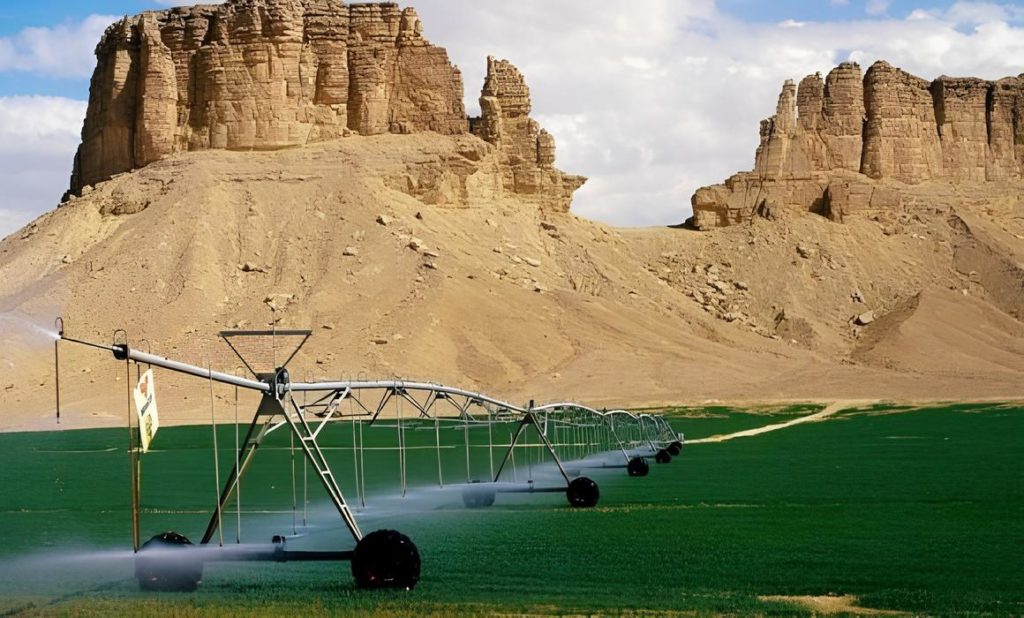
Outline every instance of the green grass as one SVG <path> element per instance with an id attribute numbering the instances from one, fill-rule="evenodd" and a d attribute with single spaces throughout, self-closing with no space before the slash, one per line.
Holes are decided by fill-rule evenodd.
<path id="1" fill-rule="evenodd" d="M 412 593 L 370 593 L 354 590 L 345 564 L 208 564 L 202 588 L 192 595 L 141 594 L 127 575 L 57 571 L 41 581 L 14 576 L 26 552 L 64 546 L 124 548 L 128 533 L 125 431 L 98 430 L 0 435 L 0 467 L 4 488 L 0 498 L 0 524 L 5 534 L 0 560 L 0 610 L 76 614 L 232 614 L 262 612 L 296 615 L 330 615 L 375 612 L 398 615 L 493 613 L 679 612 L 787 615 L 804 611 L 795 604 L 759 602 L 759 595 L 855 594 L 865 606 L 935 615 L 1024 614 L 1024 408 L 960 405 L 884 414 L 882 409 L 861 410 L 755 437 L 688 447 L 671 465 L 653 465 L 650 477 L 630 479 L 620 471 L 593 471 L 601 485 L 602 503 L 594 510 L 571 511 L 559 495 L 500 496 L 492 509 L 463 510 L 458 495 L 410 499 L 406 509 L 370 510 L 360 518 L 365 528 L 392 526 L 410 535 L 420 547 L 425 567 L 420 585 Z M 145 457 L 144 532 L 150 534 L 171 526 L 196 539 L 201 533 L 214 492 L 210 427 L 161 429 L 154 452 Z M 243 492 L 244 508 L 283 508 L 286 513 L 249 518 L 242 528 L 252 540 L 266 540 L 273 530 L 291 529 L 291 483 L 287 435 L 280 433 L 259 456 Z M 675 425 L 690 437 L 746 428 L 753 415 L 767 425 L 783 418 L 718 410 L 712 418 L 674 417 Z M 351 499 L 351 428 L 345 424 L 329 435 L 330 456 Z M 465 479 L 465 450 L 460 430 L 445 429 L 442 472 L 448 481 Z M 397 487 L 398 461 L 392 451 L 374 451 L 368 486 Z M 436 451 L 421 448 L 408 461 L 410 484 L 437 483 Z M 307 541 L 344 547 L 341 531 L 322 529 L 333 520 L 314 508 L 316 531 Z M 483 477 L 489 465 L 487 449 L 474 445 L 470 464 Z M 405 434 L 412 445 L 431 446 L 436 434 L 428 427 Z M 387 445 L 395 428 L 366 431 L 367 445 Z M 221 448 L 234 445 L 233 427 L 221 427 Z M 517 472 L 525 475 L 525 452 L 518 454 Z M 223 454 L 221 472 L 225 475 L 232 456 Z M 473 430 L 471 443 L 482 444 L 480 430 Z"/>

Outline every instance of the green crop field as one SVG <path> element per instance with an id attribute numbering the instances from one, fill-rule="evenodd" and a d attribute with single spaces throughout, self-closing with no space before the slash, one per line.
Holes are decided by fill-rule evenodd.
<path id="1" fill-rule="evenodd" d="M 990 405 L 960 405 L 920 409 L 871 407 L 753 437 L 689 446 L 669 465 L 652 465 L 649 477 L 630 478 L 620 469 L 584 471 L 601 483 L 601 501 L 596 509 L 572 510 L 560 494 L 500 495 L 493 508 L 464 509 L 458 490 L 424 489 L 438 484 L 437 432 L 441 432 L 441 475 L 446 484 L 466 481 L 465 430 L 456 427 L 406 426 L 408 497 L 401 498 L 398 453 L 381 447 L 393 443 L 393 426 L 366 430 L 366 509 L 356 511 L 363 529 L 396 528 L 415 539 L 423 558 L 423 579 L 412 592 L 367 592 L 354 589 L 347 563 L 207 564 L 202 586 L 195 593 L 141 593 L 132 579 L 129 553 L 128 464 L 124 449 L 126 430 L 91 430 L 0 435 L 0 530 L 0 615 L 250 614 L 331 615 L 376 612 L 395 615 L 653 613 L 808 614 L 808 606 L 780 597 L 854 595 L 857 606 L 931 615 L 1024 615 L 1024 408 Z M 143 462 L 143 537 L 171 528 L 199 540 L 216 492 L 210 427 L 163 428 Z M 295 512 L 289 437 L 281 431 L 260 451 L 242 493 L 243 523 L 243 541 L 267 542 L 271 534 L 299 532 L 295 547 L 345 548 L 351 545 L 310 476 L 308 505 L 303 509 L 303 465 L 296 459 Z M 819 409 L 808 407 L 765 414 L 719 409 L 678 411 L 672 418 L 676 428 L 694 438 L 779 422 Z M 328 454 L 349 500 L 357 504 L 350 424 L 340 423 L 327 434 Z M 555 482 L 534 446 L 517 451 L 516 478 Z M 470 430 L 470 477 L 486 478 L 492 461 L 480 428 Z M 234 426 L 219 428 L 221 479 L 231 466 Z M 235 512 L 226 512 L 223 528 L 226 543 L 236 540 Z"/>

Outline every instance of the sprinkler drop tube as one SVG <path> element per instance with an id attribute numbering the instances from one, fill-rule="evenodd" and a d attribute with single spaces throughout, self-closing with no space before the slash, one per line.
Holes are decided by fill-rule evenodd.
<path id="1" fill-rule="evenodd" d="M 56 411 L 56 421 L 59 426 L 60 423 L 60 382 L 59 359 L 59 339 L 54 341 L 55 378 Z"/>
<path id="2" fill-rule="evenodd" d="M 59 343 L 64 335 L 64 323 L 62 317 L 57 317 L 54 322 L 57 333 L 57 337 L 54 341 L 55 378 L 56 414 L 56 421 L 59 426 L 60 423 L 60 381 L 59 358 Z"/>

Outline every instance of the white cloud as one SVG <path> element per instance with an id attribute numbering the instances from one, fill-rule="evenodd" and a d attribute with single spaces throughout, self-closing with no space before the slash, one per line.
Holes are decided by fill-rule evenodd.
<path id="1" fill-rule="evenodd" d="M 925 20 L 936 19 L 939 13 L 935 10 L 919 9 L 915 9 L 908 15 L 907 20 L 911 21 L 914 20 Z"/>
<path id="2" fill-rule="evenodd" d="M 74 153 L 80 138 L 80 131 L 86 107 L 86 102 L 59 97 L 18 96 L 14 97 L 0 97 L 0 186 L 5 187 L 0 205 L 0 237 L 4 237 L 26 224 L 41 213 L 54 207 L 68 186 Z"/>
<path id="3" fill-rule="evenodd" d="M 869 15 L 882 15 L 886 13 L 891 3 L 891 0 L 868 0 L 865 7 L 865 12 Z"/>
<path id="4" fill-rule="evenodd" d="M 85 111 L 86 103 L 82 101 L 60 97 L 32 96 L 14 96 L 12 97 L 0 97 L 0 154 L 19 152 L 27 145 L 38 151 L 53 152 L 66 149 L 69 144 L 77 145 Z"/>
<path id="5" fill-rule="evenodd" d="M 1004 22 L 1024 19 L 1024 7 L 986 2 L 964 2 L 955 2 L 946 12 L 945 18 L 952 22 L 960 24 L 980 24 L 994 22 Z"/>
<path id="6" fill-rule="evenodd" d="M 86 78 L 91 75 L 95 62 L 94 49 L 105 29 L 119 18 L 114 16 L 91 15 L 79 22 L 70 22 L 50 27 L 28 27 L 11 36 L 0 37 L 0 71 L 30 72 L 51 77 L 70 78 Z"/>

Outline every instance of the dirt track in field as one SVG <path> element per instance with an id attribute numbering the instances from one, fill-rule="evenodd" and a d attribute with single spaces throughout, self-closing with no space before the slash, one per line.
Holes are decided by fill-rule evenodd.
<path id="1" fill-rule="evenodd" d="M 687 445 L 705 443 L 722 442 L 738 438 L 754 436 L 783 429 L 804 423 L 821 421 L 844 409 L 856 406 L 869 405 L 876 402 L 876 400 L 844 400 L 831 403 L 819 412 L 787 421 L 732 433 L 719 435 L 698 439 L 685 441 Z"/>

